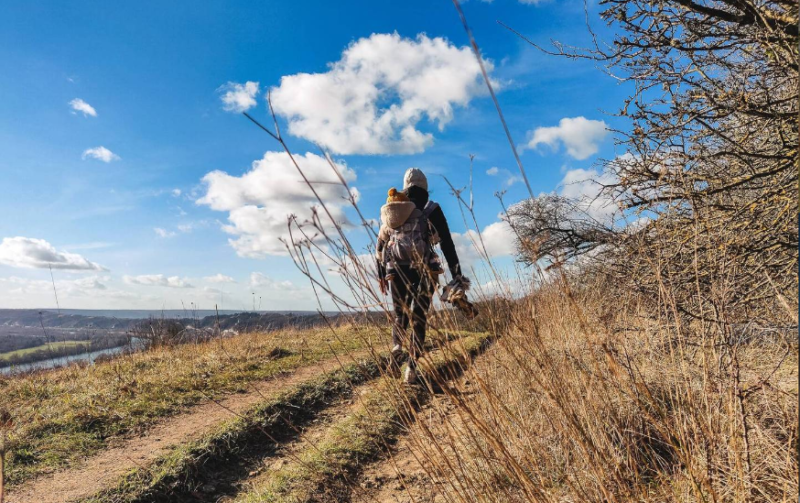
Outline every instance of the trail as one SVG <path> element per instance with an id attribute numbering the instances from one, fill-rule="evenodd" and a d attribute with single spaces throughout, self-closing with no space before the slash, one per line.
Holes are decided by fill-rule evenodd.
<path id="1" fill-rule="evenodd" d="M 364 417 L 365 403 L 370 403 L 371 414 L 378 414 L 377 403 L 370 400 L 387 392 L 380 385 L 385 382 L 368 382 L 356 388 L 350 397 L 325 410 L 294 442 L 286 444 L 254 464 L 255 468 L 240 481 L 233 492 L 212 494 L 209 501 L 230 502 L 290 501 L 323 503 L 344 502 L 412 502 L 433 501 L 437 491 L 428 470 L 418 462 L 419 445 L 426 442 L 426 437 L 419 434 L 419 422 L 428 430 L 444 424 L 454 425 L 455 405 L 436 383 L 432 391 L 410 392 L 408 404 L 418 411 L 408 419 L 395 418 L 387 419 L 397 426 L 380 429 L 381 435 L 375 438 L 369 431 L 378 431 L 373 421 L 366 430 L 360 430 L 353 421 L 355 416 Z M 464 395 L 472 393 L 470 381 L 458 370 L 439 384 Z M 373 420 L 387 420 L 376 415 Z"/>
<path id="2" fill-rule="evenodd" d="M 294 441 L 284 445 L 275 452 L 273 456 L 264 457 L 244 480 L 240 480 L 234 485 L 234 489 L 230 494 L 219 497 L 215 500 L 219 503 L 230 503 L 247 494 L 269 477 L 271 473 L 298 459 L 304 450 L 317 444 L 336 423 L 349 416 L 360 405 L 360 396 L 366 394 L 371 388 L 373 384 L 365 384 L 356 388 L 351 396 L 339 401 L 320 413 L 317 418 L 308 425 Z"/>
<path id="3" fill-rule="evenodd" d="M 446 480 L 452 475 L 442 462 L 441 454 L 432 448 L 431 437 L 436 438 L 446 457 L 453 457 L 452 447 L 466 426 L 457 412 L 457 406 L 448 395 L 441 393 L 435 395 L 418 413 L 417 420 L 381 460 L 366 467 L 352 489 L 349 500 L 354 503 L 439 503 L 445 500 Z M 452 392 L 458 393 L 467 400 L 478 390 L 468 375 L 463 375 L 449 383 Z M 486 354 L 477 356 L 471 368 L 476 370 L 487 363 Z"/>
<path id="4" fill-rule="evenodd" d="M 120 476 L 138 467 L 146 466 L 178 445 L 200 438 L 219 424 L 263 401 L 315 376 L 338 368 L 368 354 L 367 350 L 362 352 L 330 358 L 269 379 L 251 384 L 247 392 L 234 395 L 221 400 L 206 402 L 192 407 L 188 412 L 171 417 L 157 423 L 141 436 L 123 438 L 110 447 L 86 459 L 83 463 L 70 468 L 41 476 L 12 489 L 7 496 L 7 503 L 64 503 L 89 497 L 117 482 Z"/>

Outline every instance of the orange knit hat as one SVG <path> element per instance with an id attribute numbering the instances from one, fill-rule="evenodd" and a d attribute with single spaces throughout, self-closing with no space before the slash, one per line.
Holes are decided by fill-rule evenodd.
<path id="1" fill-rule="evenodd" d="M 408 197 L 402 192 L 400 192 L 395 188 L 393 187 L 389 189 L 387 198 L 386 203 L 399 202 L 404 202 L 409 201 Z"/>

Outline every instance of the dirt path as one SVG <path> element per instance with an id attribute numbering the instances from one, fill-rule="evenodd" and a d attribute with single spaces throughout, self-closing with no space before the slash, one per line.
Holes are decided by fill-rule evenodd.
<path id="1" fill-rule="evenodd" d="M 217 503 L 228 503 L 236 501 L 260 485 L 269 477 L 270 473 L 280 469 L 288 464 L 298 460 L 304 449 L 318 444 L 333 425 L 352 414 L 361 404 L 361 396 L 367 393 L 373 386 L 372 382 L 356 387 L 351 395 L 341 400 L 319 413 L 317 417 L 305 428 L 295 440 L 282 446 L 273 455 L 265 457 L 250 473 L 247 479 L 240 480 L 236 485 L 236 491 L 217 499 Z"/>
<path id="2" fill-rule="evenodd" d="M 436 498 L 442 492 L 437 489 L 437 485 L 432 479 L 428 471 L 432 467 L 423 467 L 418 436 L 419 425 L 414 424 L 409 433 L 400 439 L 390 455 L 380 462 L 374 464 L 366 469 L 351 493 L 351 501 L 355 503 L 430 503 L 444 501 Z M 434 399 L 435 403 L 428 404 L 420 413 L 422 417 L 445 405 L 446 397 L 439 396 Z"/>
<path id="3" fill-rule="evenodd" d="M 270 396 L 283 392 L 298 384 L 322 373 L 336 369 L 366 355 L 367 351 L 336 358 L 332 358 L 306 366 L 270 379 L 252 384 L 247 392 L 239 394 L 217 401 L 211 401 L 195 406 L 185 413 L 168 418 L 156 424 L 141 436 L 121 439 L 77 466 L 50 474 L 46 474 L 12 489 L 7 496 L 7 503 L 64 503 L 92 496 L 118 480 L 121 475 L 135 468 L 147 465 L 176 446 L 200 438 L 218 424 L 246 410 Z"/>
<path id="4" fill-rule="evenodd" d="M 381 420 L 387 425 L 396 425 L 405 421 L 380 408 L 386 406 L 394 410 L 391 402 L 385 402 L 385 393 L 396 394 L 381 386 L 391 381 L 366 383 L 355 389 L 353 394 L 332 404 L 323 411 L 295 438 L 251 465 L 250 472 L 244 472 L 241 480 L 235 482 L 227 493 L 210 495 L 209 501 L 224 502 L 286 501 L 345 502 L 433 502 L 441 492 L 432 480 L 439 479 L 437 472 L 419 462 L 421 452 L 431 455 L 430 436 L 420 434 L 420 427 L 440 439 L 452 434 L 448 429 L 457 422 L 457 410 L 447 393 L 455 390 L 465 397 L 475 392 L 469 379 L 444 371 L 448 364 L 440 364 L 448 382 L 434 385 L 433 393 L 420 389 L 404 388 L 408 400 L 420 406 L 415 415 L 417 419 L 412 427 L 379 426 Z M 365 405 L 379 416 L 365 426 L 356 417 L 363 417 Z"/>
<path id="5" fill-rule="evenodd" d="M 349 500 L 354 503 L 441 503 L 448 500 L 443 496 L 446 486 L 446 479 L 451 473 L 442 462 L 441 453 L 432 447 L 431 437 L 436 438 L 446 457 L 452 457 L 453 435 L 458 435 L 464 424 L 456 411 L 456 407 L 451 398 L 442 393 L 434 396 L 418 413 L 416 422 L 382 461 L 373 464 L 366 468 L 352 490 Z M 478 391 L 467 375 L 460 378 L 450 383 L 454 390 L 466 398 Z M 473 368 L 478 367 L 486 361 L 482 355 L 473 362 Z"/>

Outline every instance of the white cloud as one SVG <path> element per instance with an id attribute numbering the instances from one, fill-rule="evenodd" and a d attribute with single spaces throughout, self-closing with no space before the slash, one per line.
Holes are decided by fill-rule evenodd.
<path id="1" fill-rule="evenodd" d="M 276 281 L 259 272 L 253 272 L 250 276 L 250 286 L 253 288 L 263 288 L 285 290 L 294 290 L 295 288 L 294 284 L 290 281 L 286 280 L 282 281 Z"/>
<path id="2" fill-rule="evenodd" d="M 254 161 L 250 170 L 240 176 L 233 176 L 221 171 L 214 171 L 204 176 L 203 181 L 206 186 L 206 194 L 196 202 L 210 207 L 215 210 L 228 212 L 229 224 L 222 227 L 224 231 L 234 236 L 229 242 L 240 256 L 255 258 L 286 253 L 285 247 L 278 238 L 288 239 L 287 215 L 296 215 L 300 223 L 310 219 L 312 215 L 311 207 L 319 205 L 316 199 L 285 152 L 266 152 L 262 160 Z M 345 226 L 350 225 L 344 211 L 348 195 L 325 158 L 312 153 L 293 156 L 309 180 L 316 182 L 315 189 L 336 221 Z M 355 181 L 356 173 L 343 164 L 337 164 L 337 169 L 348 182 Z M 322 215 L 323 224 L 328 225 L 327 216 Z M 316 233 L 309 228 L 311 234 Z"/>
<path id="3" fill-rule="evenodd" d="M 235 283 L 236 281 L 230 276 L 224 275 L 220 273 L 215 275 L 203 278 L 205 281 L 213 283 Z"/>
<path id="4" fill-rule="evenodd" d="M 610 225 L 619 214 L 618 206 L 603 187 L 616 183 L 617 179 L 615 175 L 607 171 L 601 173 L 594 169 L 573 169 L 566 173 L 560 184 L 559 194 L 574 201 L 579 209 L 598 222 Z"/>
<path id="5" fill-rule="evenodd" d="M 107 276 L 91 276 L 70 280 L 56 280 L 56 288 L 62 299 L 86 296 L 103 292 L 108 290 L 106 283 L 111 279 Z M 8 278 L 0 278 L 0 287 L 13 287 L 8 289 L 9 293 L 15 293 L 19 295 L 28 295 L 32 294 L 43 293 L 49 296 L 53 294 L 53 284 L 50 279 L 42 280 L 14 277 L 16 276 L 12 276 Z M 8 288 L 0 288 L 4 290 Z"/>
<path id="6" fill-rule="evenodd" d="M 484 92 L 479 67 L 469 47 L 458 48 L 443 38 L 429 38 L 422 33 L 414 40 L 394 34 L 376 34 L 355 41 L 343 52 L 340 60 L 332 64 L 326 73 L 302 73 L 282 77 L 280 85 L 271 92 L 274 111 L 288 119 L 290 133 L 321 145 L 338 154 L 408 154 L 421 152 L 434 142 L 433 135 L 416 129 L 423 116 L 441 130 L 452 119 L 454 106 L 466 106 L 474 96 Z M 492 70 L 492 64 L 486 61 L 487 72 Z"/>
<path id="7" fill-rule="evenodd" d="M 108 149 L 102 146 L 98 146 L 100 147 L 91 148 L 84 151 L 82 155 L 82 159 L 86 159 L 90 157 L 107 163 L 112 162 L 110 161 L 120 160 L 120 157 L 112 152 Z"/>
<path id="8" fill-rule="evenodd" d="M 550 127 L 540 127 L 529 133 L 530 139 L 526 146 L 530 148 L 535 148 L 543 143 L 555 149 L 559 143 L 563 143 L 569 156 L 580 160 L 585 159 L 597 152 L 599 143 L 608 135 L 607 125 L 604 121 L 590 120 L 583 117 L 561 118 L 558 126 Z"/>
<path id="9" fill-rule="evenodd" d="M 167 277 L 162 274 L 154 274 L 152 275 L 145 275 L 131 276 L 127 275 L 123 276 L 123 281 L 128 284 L 135 285 L 158 286 L 174 288 L 193 288 L 193 285 L 190 284 L 187 279 L 176 276 Z"/>
<path id="10" fill-rule="evenodd" d="M 487 174 L 491 176 L 496 176 L 499 174 L 503 174 L 505 179 L 504 184 L 507 188 L 518 182 L 524 181 L 520 175 L 516 175 L 507 169 L 503 168 L 493 167 L 486 171 Z"/>
<path id="11" fill-rule="evenodd" d="M 213 297 L 217 297 L 216 296 L 224 293 L 223 291 L 217 288 L 210 287 L 205 285 L 202 289 L 204 293 L 208 294 Z"/>
<path id="12" fill-rule="evenodd" d="M 146 307 L 141 302 L 148 302 L 150 306 L 156 306 L 155 302 L 163 301 L 163 298 L 136 294 L 110 286 L 111 278 L 108 276 L 90 276 L 82 278 L 66 280 L 56 278 L 55 282 L 61 307 L 94 309 L 101 305 L 106 307 L 110 305 L 120 308 L 129 308 L 133 306 Z M 7 278 L 0 278 L 0 298 L 6 307 L 22 308 L 41 307 L 49 305 L 55 307 L 54 300 L 53 285 L 50 278 L 44 279 L 21 278 L 12 276 Z"/>
<path id="13" fill-rule="evenodd" d="M 173 196 L 174 197 L 179 197 L 182 193 L 181 189 L 177 188 L 173 189 L 172 189 L 171 193 Z"/>
<path id="14" fill-rule="evenodd" d="M 479 236 L 477 232 L 471 229 L 463 233 L 453 233 L 453 240 L 456 246 L 460 261 L 464 263 L 465 267 L 478 263 L 483 259 L 483 246 L 490 259 L 514 255 L 516 251 L 516 237 L 511 226 L 505 221 L 501 220 L 485 227 Z"/>
<path id="15" fill-rule="evenodd" d="M 156 234 L 160 237 L 163 238 L 168 238 L 173 237 L 177 234 L 173 231 L 169 231 L 162 228 L 157 227 L 153 229 Z"/>
<path id="16" fill-rule="evenodd" d="M 176 227 L 180 232 L 185 233 L 189 233 L 196 229 L 208 226 L 208 220 L 200 220 L 198 221 L 189 222 L 177 225 Z"/>
<path id="17" fill-rule="evenodd" d="M 231 112 L 244 112 L 256 105 L 256 97 L 259 91 L 259 82 L 248 81 L 244 84 L 230 82 L 220 87 L 217 91 L 224 94 L 220 97 L 223 103 L 223 110 Z"/>
<path id="18" fill-rule="evenodd" d="M 51 244 L 44 240 L 40 239 L 21 237 L 4 238 L 0 244 L 0 263 L 14 267 L 27 268 L 48 268 L 68 270 L 106 270 L 101 266 L 88 260 L 78 254 L 60 251 L 56 250 Z"/>
<path id="19" fill-rule="evenodd" d="M 88 116 L 97 117 L 97 113 L 95 109 L 89 104 L 79 98 L 75 98 L 69 102 L 70 107 L 76 112 L 83 112 L 84 116 Z"/>
<path id="20" fill-rule="evenodd" d="M 75 280 L 73 282 L 76 286 L 86 290 L 107 290 L 108 288 L 103 281 L 107 281 L 110 279 L 106 276 L 107 277 L 90 276 L 92 277 L 86 277 Z"/>

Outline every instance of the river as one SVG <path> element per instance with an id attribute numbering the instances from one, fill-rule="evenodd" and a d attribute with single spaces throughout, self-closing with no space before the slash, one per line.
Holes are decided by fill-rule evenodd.
<path id="1" fill-rule="evenodd" d="M 97 358 L 103 355 L 116 355 L 131 347 L 135 348 L 139 346 L 138 341 L 134 339 L 132 346 L 126 345 L 83 353 L 58 357 L 5 367 L 0 368 L 0 374 L 7 375 L 21 373 L 33 370 L 37 370 L 50 369 L 65 366 L 71 363 L 78 362 L 87 362 L 92 365 Z"/>

